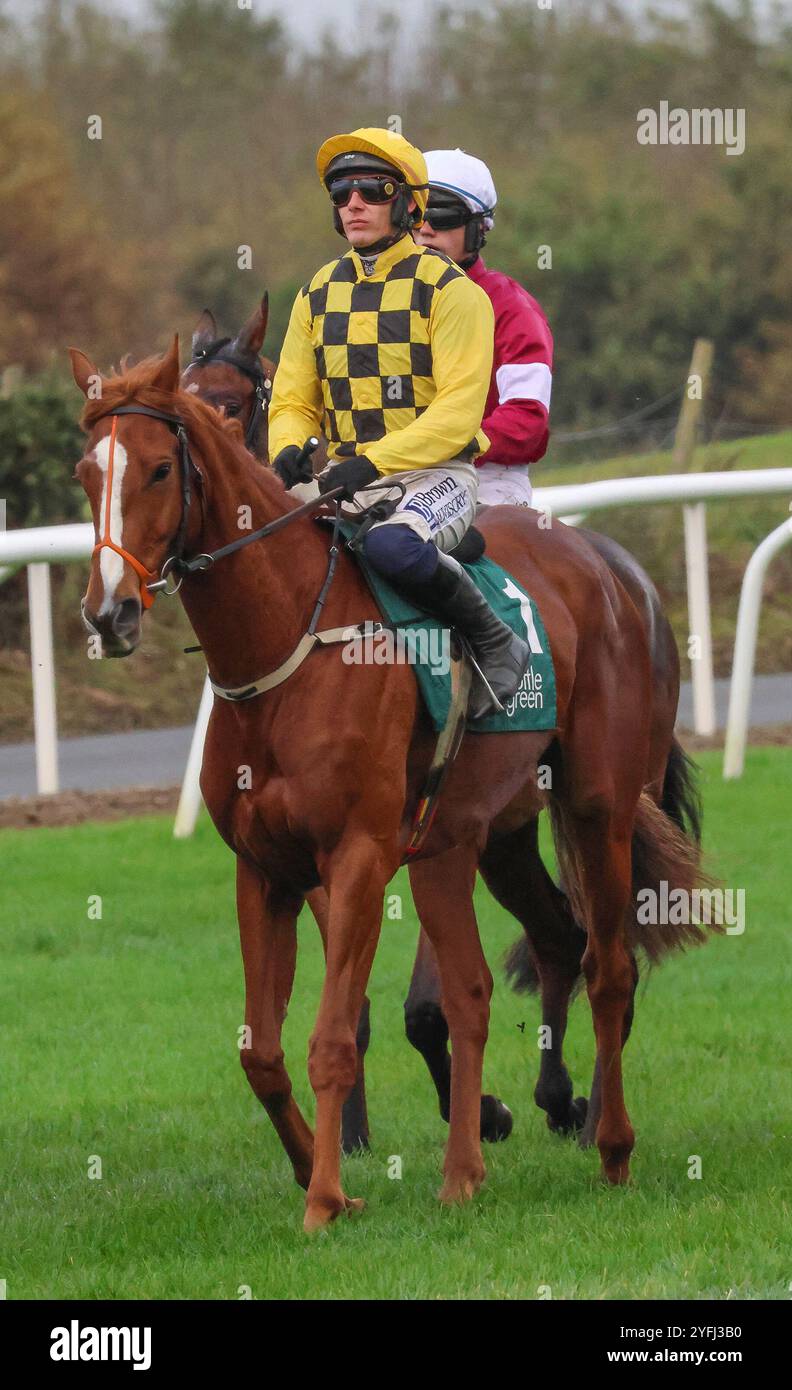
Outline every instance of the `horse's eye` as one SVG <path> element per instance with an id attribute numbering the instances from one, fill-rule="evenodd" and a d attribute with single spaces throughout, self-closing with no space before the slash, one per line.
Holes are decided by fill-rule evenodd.
<path id="1" fill-rule="evenodd" d="M 227 416 L 234 417 L 238 416 L 241 411 L 241 406 L 236 402 L 231 402 L 226 404 L 225 408 Z"/>
<path id="2" fill-rule="evenodd" d="M 151 482 L 157 482 L 165 480 L 169 476 L 171 469 L 171 463 L 161 463 L 155 470 L 152 476 Z"/>

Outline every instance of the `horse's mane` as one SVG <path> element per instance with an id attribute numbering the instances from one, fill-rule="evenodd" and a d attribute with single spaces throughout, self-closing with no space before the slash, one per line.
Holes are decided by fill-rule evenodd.
<path id="1" fill-rule="evenodd" d="M 118 406 L 136 403 L 179 416 L 183 421 L 193 442 L 204 447 L 209 444 L 213 453 L 231 450 L 238 461 L 249 470 L 252 476 L 267 492 L 275 488 L 280 495 L 282 490 L 275 474 L 252 458 L 244 444 L 244 431 L 239 420 L 225 417 L 192 392 L 164 390 L 151 384 L 161 366 L 161 357 L 152 356 L 115 375 L 102 378 L 102 393 L 100 398 L 87 400 L 80 418 L 80 425 L 85 432 L 89 432 L 98 419 L 113 412 Z"/>

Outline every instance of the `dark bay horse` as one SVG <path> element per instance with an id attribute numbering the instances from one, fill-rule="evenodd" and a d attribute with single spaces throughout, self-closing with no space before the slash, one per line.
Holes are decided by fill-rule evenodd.
<path id="1" fill-rule="evenodd" d="M 237 892 L 250 1044 L 240 1055 L 252 1088 L 266 1108 L 306 1195 L 305 1229 L 314 1230 L 360 1205 L 341 1189 L 339 1138 L 342 1106 L 356 1078 L 355 1032 L 380 929 L 386 888 L 401 861 L 435 740 L 407 666 L 344 665 L 338 647 L 322 647 L 293 664 L 327 574 L 328 536 L 298 509 L 272 474 L 256 465 L 243 445 L 241 428 L 179 388 L 178 343 L 166 353 L 94 388 L 100 375 L 85 354 L 72 352 L 75 379 L 87 398 L 82 420 L 89 437 L 76 473 L 90 500 L 98 539 L 83 607 L 86 624 L 101 636 L 106 656 L 125 656 L 136 648 L 154 585 L 179 576 L 182 599 L 215 683 L 226 690 L 246 688 L 290 662 L 290 674 L 265 695 L 239 703 L 217 698 L 208 728 L 201 785 L 212 820 L 237 857 Z M 525 843 L 543 805 L 550 806 L 567 896 L 587 939 L 582 961 L 594 1023 L 602 1098 L 596 1140 L 607 1181 L 626 1183 L 634 1136 L 623 1098 L 622 1053 L 633 1005 L 633 952 L 640 941 L 650 952 L 705 937 L 699 926 L 639 925 L 634 898 L 639 889 L 667 884 L 691 892 L 700 875 L 695 848 L 644 790 L 651 772 L 651 660 L 644 625 L 629 595 L 585 539 L 560 523 L 542 531 L 534 514 L 503 507 L 481 515 L 488 550 L 537 601 L 551 645 L 557 684 L 558 726 L 548 733 L 464 736 L 429 835 L 410 873 L 416 908 L 437 959 L 452 1050 L 450 1120 L 441 1199 L 448 1203 L 470 1199 L 484 1178 L 480 1136 L 481 1080 L 492 980 L 479 940 L 472 898 L 478 866 L 522 921 L 532 908 L 522 897 Z M 309 1077 L 317 1100 L 314 1137 L 294 1100 L 281 1046 L 281 1028 L 295 973 L 297 918 L 306 892 L 320 883 L 329 897 L 327 961 L 320 1005 L 309 1048 Z M 321 615 L 323 629 L 377 619 L 374 602 L 352 557 L 342 554 Z M 250 505 L 256 527 L 282 523 L 265 538 L 207 564 L 204 557 L 238 539 L 238 507 Z M 536 769 L 542 759 L 553 767 L 552 788 L 545 792 Z M 240 789 L 238 768 L 253 768 L 253 787 Z"/>
<path id="2" fill-rule="evenodd" d="M 516 896 L 531 908 L 521 919 L 524 932 L 509 954 L 508 972 L 517 990 L 541 993 L 542 1019 L 549 1045 L 541 1050 L 540 1073 L 533 1097 L 546 1114 L 549 1128 L 559 1133 L 577 1132 L 582 1145 L 592 1144 L 599 1116 L 599 1078 L 595 1071 L 590 1100 L 573 1096 L 572 1082 L 562 1057 L 569 1001 L 580 980 L 586 933 L 572 915 L 568 897 L 556 887 L 539 855 L 535 823 L 521 833 L 522 880 Z M 700 840 L 700 810 L 693 769 L 674 736 L 679 690 L 679 660 L 675 639 L 652 581 L 632 555 L 612 539 L 582 527 L 578 529 L 631 596 L 644 624 L 651 659 L 651 745 L 647 791 L 684 832 Z M 241 422 L 251 452 L 268 464 L 266 424 L 254 427 L 261 414 L 252 386 L 267 327 L 267 294 L 234 339 L 219 339 L 214 317 L 205 309 L 192 337 L 192 360 L 182 375 L 182 385 Z M 441 1117 L 449 1119 L 451 1075 L 447 1024 L 442 1009 L 439 971 L 430 939 L 421 931 L 404 1011 L 407 1037 L 424 1058 L 437 1090 Z M 365 1089 L 364 1060 L 370 1037 L 370 1003 L 365 998 L 357 1033 L 357 1080 L 343 1108 L 342 1142 L 345 1153 L 368 1147 L 369 1135 Z M 481 1138 L 490 1141 L 507 1138 L 512 1126 L 511 1113 L 496 1096 L 483 1095 L 481 1106 Z M 315 889 L 307 898 L 326 945 L 327 901 L 323 889 Z M 484 855 L 480 871 L 497 899 L 499 875 L 489 875 L 490 857 Z M 260 370 L 271 380 L 276 368 L 269 359 L 260 359 Z M 326 462 L 325 446 L 313 456 L 316 473 Z M 501 903 L 514 911 L 518 901 L 513 893 L 506 902 Z"/>

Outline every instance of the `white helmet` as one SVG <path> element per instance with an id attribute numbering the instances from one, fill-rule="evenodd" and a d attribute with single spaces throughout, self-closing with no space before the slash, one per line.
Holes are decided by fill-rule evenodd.
<path id="1" fill-rule="evenodd" d="M 498 200 L 492 176 L 489 169 L 483 161 L 458 148 L 451 150 L 437 150 L 426 152 L 424 156 L 427 165 L 430 194 L 433 187 L 446 190 L 462 199 L 474 214 L 481 215 L 484 229 L 489 231 L 493 225 L 493 213 Z"/>

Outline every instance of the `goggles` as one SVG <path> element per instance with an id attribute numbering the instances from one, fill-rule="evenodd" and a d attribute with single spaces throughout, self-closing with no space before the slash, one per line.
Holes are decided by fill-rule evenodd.
<path id="1" fill-rule="evenodd" d="M 332 180 L 328 186 L 329 197 L 336 208 L 347 206 L 353 191 L 358 192 L 366 204 L 385 204 L 391 202 L 399 191 L 399 184 L 393 176 L 369 174 L 343 176 Z"/>
<path id="2" fill-rule="evenodd" d="M 436 231 L 446 231 L 466 226 L 475 214 L 457 199 L 446 201 L 435 201 L 430 192 L 430 199 L 423 219 Z"/>

